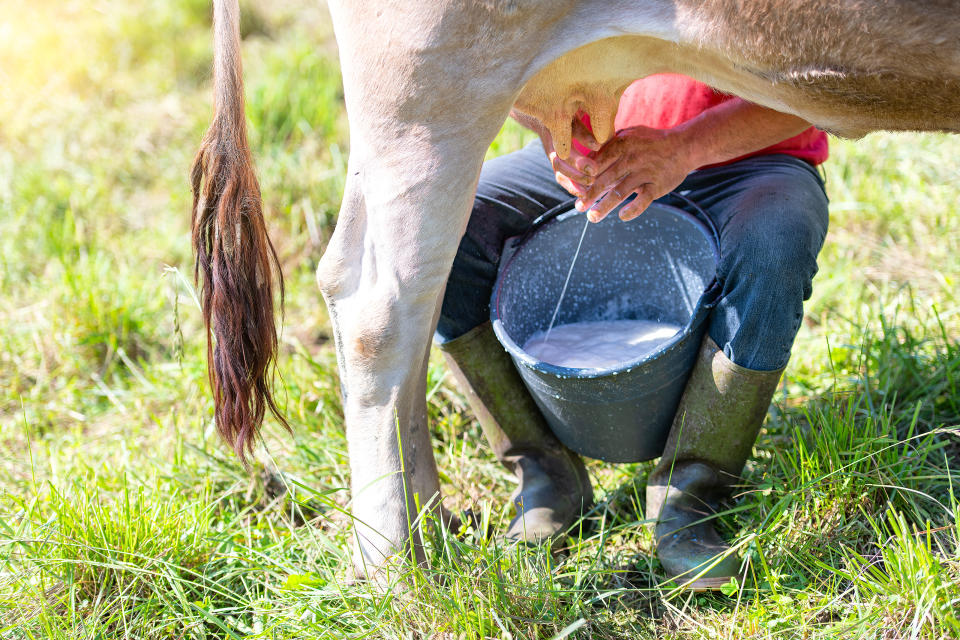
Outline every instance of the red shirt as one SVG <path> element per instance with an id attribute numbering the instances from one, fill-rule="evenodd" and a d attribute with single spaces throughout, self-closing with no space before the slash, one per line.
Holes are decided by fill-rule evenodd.
<path id="1" fill-rule="evenodd" d="M 725 101 L 735 99 L 732 95 L 720 93 L 706 85 L 688 77 L 676 74 L 657 74 L 633 82 L 621 97 L 615 123 L 616 130 L 637 126 L 665 129 L 674 127 Z M 799 134 L 776 144 L 722 164 L 726 164 L 747 157 L 777 153 L 787 154 L 807 161 L 817 166 L 828 158 L 828 143 L 826 134 L 813 126 Z M 578 145 L 579 150 L 586 153 L 590 151 Z"/>

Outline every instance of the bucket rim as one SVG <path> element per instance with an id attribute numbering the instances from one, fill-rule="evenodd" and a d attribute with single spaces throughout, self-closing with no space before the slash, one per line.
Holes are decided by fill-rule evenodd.
<path id="1" fill-rule="evenodd" d="M 502 280 L 524 245 L 538 233 L 550 227 L 580 215 L 587 215 L 572 209 L 553 216 L 531 233 L 524 236 L 521 245 L 517 247 L 499 273 L 495 284 L 491 309 L 491 323 L 496 336 L 515 361 L 536 372 L 555 376 L 559 378 L 594 379 L 628 373 L 654 359 L 676 349 L 699 328 L 714 303 L 718 288 L 716 276 L 707 286 L 699 297 L 689 320 L 676 334 L 664 342 L 656 349 L 635 360 L 624 361 L 614 368 L 585 368 L 560 366 L 535 359 L 516 343 L 503 326 L 500 316 L 500 296 Z M 691 222 L 703 235 L 713 250 L 715 268 L 719 265 L 720 253 L 715 231 L 693 214 L 677 207 L 660 202 L 653 202 L 649 208 L 658 208 Z M 607 215 L 617 215 L 618 207 Z"/>

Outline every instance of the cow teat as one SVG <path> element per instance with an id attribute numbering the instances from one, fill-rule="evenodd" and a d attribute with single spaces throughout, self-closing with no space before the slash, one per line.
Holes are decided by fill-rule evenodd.
<path id="1" fill-rule="evenodd" d="M 617 104 L 614 102 L 612 110 L 608 104 L 598 104 L 558 114 L 554 117 L 545 120 L 544 124 L 549 131 L 555 149 L 561 158 L 568 159 L 572 146 L 573 126 L 580 113 L 586 113 L 589 118 L 591 128 L 597 142 L 603 144 L 612 138 L 615 132 L 614 130 Z"/>

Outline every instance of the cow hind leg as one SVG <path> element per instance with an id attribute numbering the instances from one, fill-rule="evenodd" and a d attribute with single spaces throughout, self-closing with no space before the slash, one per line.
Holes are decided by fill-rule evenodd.
<path id="1" fill-rule="evenodd" d="M 331 313 L 340 370 L 351 471 L 352 509 L 356 539 L 355 566 L 366 575 L 412 547 L 415 560 L 423 558 L 414 522 L 426 504 L 438 505 L 439 483 L 428 430 L 425 381 L 429 349 L 446 280 L 468 216 L 484 152 L 510 107 L 508 98 L 484 114 L 483 135 L 477 135 L 477 118 L 469 120 L 470 134 L 433 139 L 396 138 L 377 140 L 354 138 L 346 192 L 336 230 L 317 270 L 318 283 Z M 455 133 L 455 123 L 445 129 Z"/>

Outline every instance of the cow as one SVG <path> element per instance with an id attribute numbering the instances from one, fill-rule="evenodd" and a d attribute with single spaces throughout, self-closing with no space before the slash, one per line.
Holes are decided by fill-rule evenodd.
<path id="1" fill-rule="evenodd" d="M 332 317 L 348 441 L 356 535 L 355 564 L 370 570 L 403 556 L 423 559 L 421 543 L 407 526 L 423 505 L 438 505 L 439 483 L 427 425 L 425 370 L 444 285 L 468 217 L 484 153 L 508 115 L 546 127 L 561 158 L 570 151 L 573 121 L 585 112 L 600 143 L 612 136 L 619 96 L 634 79 L 661 72 L 681 73 L 724 91 L 806 120 L 838 135 L 856 138 L 876 129 L 960 132 L 960 0 L 382 0 L 378 2 L 328 0 L 340 55 L 351 142 L 346 187 L 336 228 L 317 268 L 317 282 Z M 261 212 L 260 195 L 245 131 L 237 0 L 214 0 L 214 117 L 193 166 L 193 237 L 208 342 L 209 370 L 219 431 L 241 457 L 252 450 L 265 411 L 281 416 L 268 384 L 277 350 L 273 302 L 282 280 Z"/>

